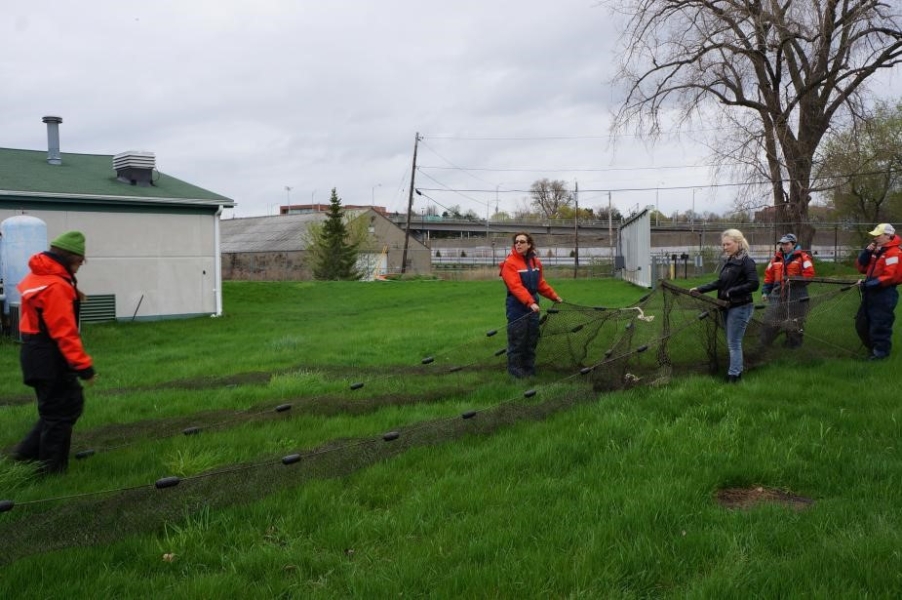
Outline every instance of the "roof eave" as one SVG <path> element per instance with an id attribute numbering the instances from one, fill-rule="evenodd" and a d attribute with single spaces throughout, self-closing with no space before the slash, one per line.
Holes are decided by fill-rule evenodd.
<path id="1" fill-rule="evenodd" d="M 100 195 L 63 193 L 18 191 L 10 190 L 0 190 L 0 200 L 6 197 L 13 199 L 25 199 L 37 201 L 43 200 L 62 201 L 70 200 L 88 204 L 109 204 L 141 206 L 154 205 L 222 206 L 226 208 L 232 208 L 236 205 L 235 201 L 227 198 L 217 199 L 186 198 L 147 197 Z"/>

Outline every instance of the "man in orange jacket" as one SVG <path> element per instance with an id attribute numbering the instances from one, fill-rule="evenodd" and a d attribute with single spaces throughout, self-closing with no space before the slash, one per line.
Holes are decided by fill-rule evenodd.
<path id="1" fill-rule="evenodd" d="M 788 232 L 779 241 L 779 248 L 765 269 L 762 291 L 762 299 L 768 304 L 760 337 L 761 345 L 770 346 L 781 331 L 785 331 L 786 337 L 785 345 L 789 348 L 796 348 L 802 345 L 804 320 L 807 314 L 809 296 L 807 288 L 808 283 L 803 281 L 790 281 L 790 277 L 814 278 L 815 273 L 813 260 L 809 254 L 801 249 L 794 234 Z"/>
<path id="2" fill-rule="evenodd" d="M 82 294 L 78 291 L 75 275 L 85 260 L 85 237 L 81 232 L 69 231 L 52 240 L 49 251 L 33 255 L 29 261 L 30 272 L 16 287 L 21 293 L 20 333 L 23 341 L 20 357 L 24 383 L 35 389 L 39 418 L 32 429 L 17 447 L 14 456 L 15 460 L 40 461 L 41 473 L 58 473 L 66 471 L 73 427 L 82 412 L 84 404 L 83 389 L 78 379 L 92 383 L 95 375 L 92 359 L 84 350 L 78 327 L 78 316 Z"/>
<path id="3" fill-rule="evenodd" d="M 856 332 L 870 354 L 869 360 L 878 360 L 887 358 L 891 352 L 894 311 L 898 301 L 897 285 L 902 279 L 902 267 L 899 263 L 902 252 L 899 239 L 892 224 L 882 223 L 868 233 L 874 240 L 859 254 L 856 264 L 857 270 L 866 276 L 858 282 L 861 293 L 861 304 L 855 318 Z"/>

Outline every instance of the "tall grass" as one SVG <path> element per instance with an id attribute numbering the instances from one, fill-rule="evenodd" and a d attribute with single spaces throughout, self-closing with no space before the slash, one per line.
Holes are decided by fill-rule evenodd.
<path id="1" fill-rule="evenodd" d="M 727 597 L 894 597 L 902 587 L 901 411 L 891 374 L 898 365 L 895 357 L 879 364 L 844 359 L 800 368 L 789 360 L 752 371 L 735 387 L 707 377 L 690 377 L 659 389 L 640 388 L 602 396 L 540 421 L 516 421 L 496 431 L 418 447 L 346 475 L 318 478 L 233 506 L 195 509 L 108 545 L 68 548 L 19 557 L 0 568 L 1 597 L 73 598 L 476 597 L 544 598 Z M 509 400 L 527 406 L 522 383 L 509 381 L 501 365 L 442 382 L 407 369 L 425 357 L 466 343 L 504 325 L 503 289 L 498 281 L 418 281 L 374 283 L 226 283 L 223 318 L 86 326 L 85 339 L 100 372 L 75 435 L 73 447 L 127 445 L 72 464 L 66 476 L 37 480 L 24 465 L 0 461 L 0 498 L 22 502 L 152 483 L 159 476 L 192 474 L 342 440 L 351 440 Z M 579 304 L 616 306 L 630 303 L 644 293 L 617 282 L 560 279 L 551 281 L 566 300 Z M 775 489 L 812 500 L 807 509 L 767 502 L 744 510 L 727 510 L 715 500 L 717 490 L 734 487 Z M 32 403 L 15 401 L 0 407 L 0 436 L 7 449 L 23 435 L 36 415 Z M 19 380 L 16 346 L 0 344 L 0 398 L 28 398 Z M 242 415 L 286 401 L 305 403 L 305 410 L 286 419 L 245 420 Z M 197 436 L 170 435 L 196 419 L 223 423 Z M 540 390 L 559 384 L 550 375 L 530 383 Z M 366 379 L 365 396 L 349 391 L 349 383 Z"/>

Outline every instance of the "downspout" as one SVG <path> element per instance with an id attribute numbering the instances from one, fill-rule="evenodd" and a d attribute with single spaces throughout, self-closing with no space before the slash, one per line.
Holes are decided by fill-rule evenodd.
<path id="1" fill-rule="evenodd" d="M 215 214 L 214 233 L 215 258 L 214 275 L 215 313 L 210 317 L 220 317 L 222 314 L 222 276 L 220 238 L 220 216 L 224 208 L 220 204 Z"/>
<path id="2" fill-rule="evenodd" d="M 0 269 L 0 315 L 4 314 L 5 305 L 7 298 L 5 292 L 3 275 L 3 271 Z M 2 256 L 3 248 L 2 239 L 2 235 L 0 235 L 0 264 L 4 263 L 3 262 Z M 0 325 L 0 330 L 2 330 L 2 325 Z"/>

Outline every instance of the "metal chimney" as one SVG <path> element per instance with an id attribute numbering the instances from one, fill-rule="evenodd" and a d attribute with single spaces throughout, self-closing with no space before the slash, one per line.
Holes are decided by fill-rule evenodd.
<path id="1" fill-rule="evenodd" d="M 59 126 L 63 121 L 62 117 L 54 116 L 44 116 L 42 121 L 47 124 L 48 148 L 48 155 L 47 162 L 52 165 L 58 165 L 62 164 L 60 151 L 59 132 Z"/>

